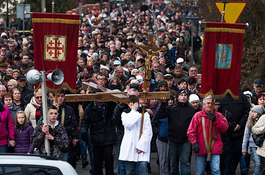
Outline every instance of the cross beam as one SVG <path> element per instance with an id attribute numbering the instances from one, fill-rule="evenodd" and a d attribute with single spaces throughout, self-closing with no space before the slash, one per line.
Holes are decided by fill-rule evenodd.
<path id="1" fill-rule="evenodd" d="M 107 102 L 112 101 L 122 103 L 127 103 L 128 98 L 126 92 L 114 92 L 109 89 L 105 88 L 105 92 L 101 92 L 86 94 L 69 94 L 65 95 L 65 102 L 73 102 L 92 101 Z M 146 99 L 159 99 L 163 97 L 168 98 L 170 98 L 170 94 L 167 90 L 167 92 L 150 92 L 146 95 Z M 96 89 L 97 88 L 97 84 L 90 82 L 84 82 L 82 86 L 83 86 L 83 88 L 87 89 L 88 86 Z M 144 99 L 144 93 L 140 92 L 138 97 L 140 98 L 138 99 Z"/>

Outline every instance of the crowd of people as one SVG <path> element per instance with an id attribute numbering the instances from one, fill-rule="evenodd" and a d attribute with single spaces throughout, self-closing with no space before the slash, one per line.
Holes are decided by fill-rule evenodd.
<path id="1" fill-rule="evenodd" d="M 196 66 L 189 66 L 190 57 L 193 53 L 194 63 L 200 63 L 200 57 L 201 39 L 197 33 L 199 29 L 196 24 L 191 34 L 191 21 L 185 20 L 185 6 L 194 3 L 189 1 L 167 4 L 163 3 L 156 7 L 152 5 L 148 6 L 143 2 L 140 8 L 126 4 L 120 8 L 113 3 L 110 9 L 103 7 L 100 11 L 93 7 L 80 19 L 80 26 L 77 51 L 78 55 L 76 80 L 76 93 L 83 94 L 102 92 L 107 88 L 114 91 L 127 92 L 128 98 L 128 103 L 103 102 L 98 101 L 65 103 L 65 95 L 70 93 L 66 86 L 55 95 L 54 91 L 41 94 L 41 89 L 36 89 L 26 81 L 25 76 L 30 69 L 34 68 L 34 45 L 39 43 L 33 43 L 33 29 L 30 34 L 21 36 L 17 31 L 18 24 L 13 19 L 9 29 L 4 27 L 3 19 L 1 22 L 0 53 L 0 73 L 1 77 L 0 94 L 0 153 L 47 154 L 44 145 L 44 138 L 50 141 L 51 155 L 68 162 L 75 168 L 78 160 L 82 160 L 82 168 L 86 168 L 90 164 L 90 174 L 101 175 L 103 166 L 107 175 L 121 174 L 135 174 L 144 175 L 151 172 L 149 161 L 151 152 L 157 152 L 157 164 L 161 175 L 191 174 L 191 157 L 194 152 L 196 156 L 196 174 L 202 174 L 206 172 L 210 174 L 235 174 L 236 168 L 240 164 L 241 174 L 247 174 L 251 156 L 254 163 L 254 175 L 265 174 L 265 145 L 257 146 L 252 135 L 265 133 L 265 118 L 264 114 L 265 94 L 262 90 L 263 84 L 261 79 L 256 79 L 253 84 L 253 89 L 242 89 L 239 93 L 239 99 L 234 99 L 228 94 L 222 99 L 214 99 L 210 96 L 203 99 L 200 97 L 201 77 Z M 148 45 L 148 34 L 158 32 L 158 40 L 153 37 L 153 46 L 165 49 L 151 55 L 150 77 L 145 77 L 148 62 L 146 52 L 140 49 L 135 49 L 134 45 Z M 138 98 L 139 92 L 144 91 L 144 79 L 148 80 L 147 91 L 152 92 L 170 92 L 170 99 L 153 99 L 144 100 Z M 48 124 L 43 124 L 42 98 L 47 98 L 48 104 Z M 97 84 L 96 90 L 91 87 L 83 89 L 82 82 L 93 82 Z M 211 150 L 210 163 L 206 162 L 208 150 Z M 144 114 L 142 133 L 140 133 L 142 113 Z M 212 133 L 212 142 L 208 145 L 209 133 Z M 143 103 L 147 104 L 144 112 L 142 107 Z M 210 110 L 214 104 L 214 111 Z M 190 43 L 193 36 L 193 44 Z"/>

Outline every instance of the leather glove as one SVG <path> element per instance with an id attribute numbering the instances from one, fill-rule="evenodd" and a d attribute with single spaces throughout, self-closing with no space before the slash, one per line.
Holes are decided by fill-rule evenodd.
<path id="1" fill-rule="evenodd" d="M 200 152 L 200 148 L 197 142 L 196 142 L 192 145 L 192 149 L 195 153 L 199 153 Z"/>
<path id="2" fill-rule="evenodd" d="M 213 121 L 213 122 L 216 121 L 216 115 L 213 113 L 208 113 L 207 115 L 209 119 Z"/>
<path id="3" fill-rule="evenodd" d="M 84 133 L 81 133 L 81 138 L 85 143 L 88 139 L 88 134 L 86 132 L 82 132 Z"/>

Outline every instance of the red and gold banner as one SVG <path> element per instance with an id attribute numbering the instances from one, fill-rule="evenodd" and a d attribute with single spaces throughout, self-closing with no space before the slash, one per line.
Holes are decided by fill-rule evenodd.
<path id="1" fill-rule="evenodd" d="M 46 82 L 48 90 L 58 90 L 65 86 L 72 92 L 76 92 L 76 68 L 77 60 L 78 38 L 79 26 L 80 20 L 78 15 L 58 14 L 54 13 L 33 13 L 32 16 L 33 29 L 34 39 L 34 68 L 40 71 L 51 72 L 57 69 L 61 69 L 64 74 L 64 82 L 60 85 L 54 85 L 52 81 L 48 81 Z"/>
<path id="2" fill-rule="evenodd" d="M 202 66 L 202 77 L 201 90 L 200 92 L 202 97 L 212 94 L 217 97 L 224 97 L 228 93 L 234 98 L 238 98 L 239 94 L 240 77 L 243 47 L 244 38 L 245 30 L 245 24 L 218 23 L 207 22 L 205 31 L 204 44 Z"/>

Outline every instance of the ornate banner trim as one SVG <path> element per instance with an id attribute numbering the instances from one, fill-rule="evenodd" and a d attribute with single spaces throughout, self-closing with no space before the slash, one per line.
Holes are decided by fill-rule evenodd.
<path id="1" fill-rule="evenodd" d="M 61 87 L 57 89 L 53 89 L 46 86 L 47 90 L 51 92 L 54 91 L 54 92 L 58 92 L 62 90 L 65 85 L 67 87 L 67 91 L 68 89 L 71 93 L 76 94 L 76 89 L 72 89 L 68 84 L 67 82 L 63 82 L 61 85 Z M 39 83 L 37 87 L 36 89 L 35 87 L 35 91 L 39 91 L 37 90 L 41 88 L 41 83 Z"/>
<path id="2" fill-rule="evenodd" d="M 214 28 L 212 27 L 208 28 L 206 26 L 205 32 L 221 32 L 236 33 L 245 34 L 245 29 L 241 29 L 227 28 Z"/>
<path id="3" fill-rule="evenodd" d="M 207 93 L 203 94 L 200 93 L 199 96 L 202 98 L 204 98 L 210 95 L 214 95 L 214 98 L 223 98 L 229 93 L 232 97 L 234 99 L 239 99 L 239 96 L 234 95 L 230 89 L 227 89 L 224 93 L 219 95 L 213 94 L 213 89 L 210 89 Z"/>
<path id="4" fill-rule="evenodd" d="M 67 24 L 80 24 L 80 21 L 79 20 L 63 19 L 46 18 L 45 18 L 32 18 L 32 23 L 52 23 Z"/>

